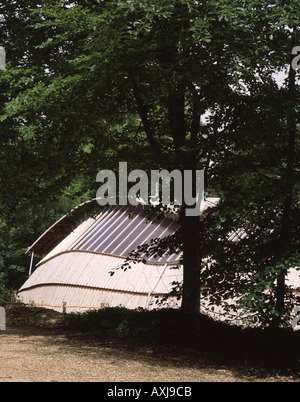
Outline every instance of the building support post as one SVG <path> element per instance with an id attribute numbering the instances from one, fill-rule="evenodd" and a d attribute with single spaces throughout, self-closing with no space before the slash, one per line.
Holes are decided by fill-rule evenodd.
<path id="1" fill-rule="evenodd" d="M 31 260 L 29 272 L 29 278 L 32 274 L 33 263 L 34 257 L 34 248 L 31 253 Z"/>

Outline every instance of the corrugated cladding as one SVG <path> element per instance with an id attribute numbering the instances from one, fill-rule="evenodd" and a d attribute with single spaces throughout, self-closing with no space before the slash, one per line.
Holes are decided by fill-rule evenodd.
<path id="1" fill-rule="evenodd" d="M 27 304 L 32 304 L 62 312 L 63 308 L 63 303 L 66 303 L 66 312 L 70 313 L 75 312 L 81 312 L 93 309 L 99 309 L 107 307 L 118 307 L 123 306 L 129 309 L 143 308 L 152 309 L 157 307 L 158 296 L 154 295 L 136 294 L 124 293 L 119 293 L 114 291 L 66 286 L 50 286 L 36 288 L 21 293 L 21 299 Z M 168 306 L 176 308 L 179 307 L 179 302 L 173 299 Z"/>
<path id="2" fill-rule="evenodd" d="M 149 209 L 138 206 L 131 217 L 129 208 L 116 206 L 105 209 L 96 218 L 88 217 L 76 228 L 64 238 L 59 243 L 39 264 L 33 274 L 22 287 L 19 292 L 20 299 L 26 303 L 31 303 L 61 310 L 62 303 L 67 303 L 68 311 L 84 309 L 88 306 L 95 308 L 99 308 L 104 305 L 116 306 L 121 305 L 129 308 L 150 307 L 151 299 L 157 294 L 161 296 L 166 295 L 172 290 L 172 282 L 182 281 L 182 268 L 175 270 L 171 268 L 177 265 L 180 258 L 179 254 L 166 255 L 149 258 L 146 265 L 141 262 L 131 263 L 131 269 L 124 271 L 120 268 L 131 251 L 143 244 L 148 244 L 152 239 L 161 238 L 174 234 L 180 225 L 173 219 L 165 216 L 159 217 L 152 215 Z M 39 250 L 48 248 L 42 235 L 39 240 L 30 248 L 31 252 L 36 246 Z M 50 239 L 52 229 L 56 235 L 55 225 L 45 233 L 46 239 Z M 62 225 L 64 218 L 56 224 Z M 140 257 L 145 258 L 145 254 Z"/>
<path id="3" fill-rule="evenodd" d="M 164 294 L 170 291 L 170 282 L 177 280 L 182 273 L 182 269 L 175 269 L 171 266 L 144 264 L 140 262 L 131 264 L 131 268 L 124 272 L 120 267 L 125 260 L 117 257 L 86 252 L 79 252 L 71 251 L 59 255 L 38 267 L 34 273 L 21 288 L 20 291 L 30 288 L 46 284 L 50 284 L 79 286 L 130 292 L 145 293 L 152 291 L 163 274 L 165 280 L 159 282 L 156 288 L 156 292 Z M 109 273 L 114 271 L 114 276 Z"/>
<path id="4" fill-rule="evenodd" d="M 64 301 L 69 306 L 77 306 L 77 310 L 86 307 L 101 308 L 106 303 L 110 306 L 125 306 L 129 308 L 148 307 L 151 302 L 149 296 L 152 300 L 155 295 L 167 295 L 172 289 L 172 282 L 182 280 L 182 268 L 176 269 L 172 266 L 144 264 L 140 262 L 132 265 L 126 272 L 119 268 L 125 260 L 117 257 L 86 252 L 79 252 L 71 251 L 56 256 L 40 266 L 22 287 L 19 292 L 20 299 L 26 303 L 34 303 L 38 305 L 43 305 L 50 307 L 61 306 Z M 109 274 L 114 270 L 114 275 Z"/>
<path id="5" fill-rule="evenodd" d="M 131 219 L 128 210 L 126 207 L 111 207 L 99 214 L 95 219 L 89 218 L 82 223 L 70 234 L 57 245 L 46 257 L 42 262 L 62 252 L 72 250 L 89 251 L 108 254 L 125 257 L 139 246 L 143 244 L 148 243 L 153 239 L 158 238 L 163 238 L 172 234 L 178 229 L 179 225 L 174 219 L 166 217 L 160 218 L 151 216 L 150 211 L 139 208 Z M 170 256 L 167 254 L 159 258 L 150 258 L 149 262 L 153 261 L 160 262 L 175 261 L 179 260 L 180 256 L 176 254 Z"/>
<path id="6" fill-rule="evenodd" d="M 120 268 L 128 254 L 140 245 L 149 243 L 152 239 L 165 237 L 174 234 L 180 225 L 173 219 L 168 217 L 157 218 L 151 215 L 148 210 L 137 208 L 136 212 L 131 218 L 126 207 L 110 207 L 100 213 L 96 218 L 88 217 L 71 233 L 63 238 L 57 246 L 42 260 L 33 274 L 22 287 L 19 292 L 19 296 L 24 303 L 33 303 L 61 311 L 63 302 L 67 304 L 67 311 L 81 311 L 91 308 L 99 308 L 107 306 L 124 306 L 128 308 L 152 308 L 157 297 L 162 297 L 168 294 L 172 290 L 174 282 L 182 282 L 183 276 L 182 267 L 177 268 L 181 254 L 175 254 L 149 258 L 146 264 L 140 262 L 131 264 L 131 269 L 124 271 Z M 57 240 L 51 240 L 51 231 L 55 229 L 54 225 L 29 250 L 33 250 L 35 245 L 40 250 L 49 248 L 46 243 L 49 238 L 51 243 L 58 244 Z M 300 278 L 298 270 L 291 269 L 287 277 L 287 284 L 294 289 L 300 289 Z M 230 241 L 239 241 L 247 236 L 243 229 L 232 233 L 230 237 Z M 180 303 L 175 299 L 171 299 L 168 304 L 173 307 L 178 307 Z M 65 222 L 66 218 L 56 223 L 61 225 Z M 208 206 L 212 207 L 216 204 L 209 201 L 213 204 Z M 109 274 L 114 271 L 114 275 Z"/>

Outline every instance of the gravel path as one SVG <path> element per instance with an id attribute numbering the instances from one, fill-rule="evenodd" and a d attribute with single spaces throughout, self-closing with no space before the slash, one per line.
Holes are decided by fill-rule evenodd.
<path id="1" fill-rule="evenodd" d="M 156 357 L 151 350 L 137 351 L 123 350 L 113 345 L 102 345 L 93 340 L 88 341 L 75 337 L 70 339 L 63 335 L 29 334 L 19 329 L 0 332 L 0 382 L 163 382 L 192 382 L 215 381 L 242 381 L 247 379 L 239 379 L 231 372 L 227 370 L 202 368 L 194 366 L 188 368 L 185 363 L 181 363 L 177 357 L 164 359 Z"/>
<path id="2" fill-rule="evenodd" d="M 108 342 L 104 344 L 94 339 L 76 335 L 68 336 L 38 331 L 35 333 L 26 329 L 14 328 L 0 333 L 0 382 L 223 382 L 264 381 L 239 375 L 225 368 L 208 367 L 204 364 L 175 356 L 162 357 L 152 350 L 144 349 L 131 350 L 121 345 L 115 345 Z M 269 378 L 268 381 L 288 381 L 289 379 Z"/>

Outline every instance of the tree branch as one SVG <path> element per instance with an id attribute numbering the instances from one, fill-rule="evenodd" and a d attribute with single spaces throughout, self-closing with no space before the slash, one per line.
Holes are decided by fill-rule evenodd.
<path id="1" fill-rule="evenodd" d="M 186 125 L 184 111 L 184 104 L 185 98 L 184 91 L 176 88 L 170 91 L 168 99 L 168 109 L 170 126 L 172 135 L 174 142 L 175 148 L 183 147 L 186 143 Z"/>
<path id="2" fill-rule="evenodd" d="M 151 148 L 156 152 L 160 151 L 157 143 L 152 132 L 148 116 L 148 111 L 142 99 L 140 89 L 134 77 L 130 74 L 129 78 L 132 85 L 134 97 L 135 99 L 139 115 L 142 121 L 147 138 Z"/>

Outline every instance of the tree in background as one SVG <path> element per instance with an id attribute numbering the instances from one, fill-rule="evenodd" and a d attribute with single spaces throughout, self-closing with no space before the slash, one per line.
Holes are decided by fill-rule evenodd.
<path id="1" fill-rule="evenodd" d="M 4 184 L 0 205 L 8 212 L 17 194 L 21 195 L 19 205 L 59 198 L 67 185 L 81 178 L 86 179 L 87 189 L 92 189 L 97 170 L 116 167 L 118 160 L 127 160 L 131 166 L 147 170 L 156 169 L 205 170 L 207 191 L 222 198 L 217 211 L 201 221 L 196 217 L 186 217 L 184 204 L 180 214 L 181 230 L 173 246 L 182 249 L 184 272 L 182 309 L 186 311 L 199 311 L 200 287 L 208 284 L 213 301 L 218 303 L 220 291 L 226 296 L 243 295 L 243 306 L 278 325 L 283 313 L 283 302 L 285 294 L 284 277 L 286 268 L 297 264 L 298 216 L 296 179 L 298 154 L 296 150 L 298 93 L 295 74 L 290 69 L 288 85 L 282 88 L 277 87 L 273 75 L 279 69 L 289 64 L 292 44 L 297 40 L 299 5 L 293 1 L 289 3 L 233 0 L 196 2 L 191 0 L 171 1 L 93 1 L 32 2 L 33 14 L 21 3 L 19 12 L 12 11 L 13 3 L 6 4 L 6 37 L 2 38 L 3 44 L 14 48 L 8 36 L 19 22 L 27 41 L 23 53 L 14 34 L 15 46 L 19 54 L 6 72 L 1 74 L 2 106 L 1 132 L 5 133 L 3 140 L 1 185 Z M 242 229 L 247 236 L 233 243 L 227 240 L 231 232 Z M 266 286 L 276 290 L 276 297 L 262 296 Z M 209 119 L 205 122 L 200 118 L 208 111 Z M 171 247 L 164 243 L 157 247 Z M 277 288 L 272 284 L 277 277 Z"/>

